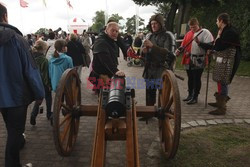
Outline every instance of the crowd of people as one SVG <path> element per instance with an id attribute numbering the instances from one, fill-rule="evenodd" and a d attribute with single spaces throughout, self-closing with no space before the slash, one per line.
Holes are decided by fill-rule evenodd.
<path id="1" fill-rule="evenodd" d="M 201 27 L 197 18 L 191 18 L 188 23 L 190 30 L 186 34 L 179 48 L 175 50 L 173 49 L 175 44 L 171 33 L 167 33 L 165 29 L 163 16 L 159 14 L 153 15 L 149 21 L 149 32 L 146 36 L 142 33 L 137 34 L 134 41 L 132 35 L 128 33 L 122 37 L 119 32 L 119 24 L 111 20 L 100 33 L 97 39 L 85 31 L 81 35 L 64 33 L 60 34 L 55 31 L 49 30 L 48 34 L 41 34 L 37 36 L 29 34 L 24 38 L 21 32 L 15 27 L 8 23 L 7 8 L 0 3 L 0 86 L 0 111 L 3 117 L 7 131 L 7 139 L 5 155 L 5 167 L 17 167 L 21 166 L 19 153 L 25 142 L 23 134 L 25 131 L 25 125 L 28 105 L 35 101 L 30 118 L 30 124 L 35 125 L 40 106 L 44 98 L 46 102 L 46 115 L 48 120 L 53 119 L 53 111 L 51 110 L 52 100 L 52 92 L 56 92 L 59 81 L 64 71 L 70 68 L 75 68 L 80 76 L 81 75 L 82 67 L 86 66 L 91 68 L 89 77 L 89 81 L 94 85 L 103 85 L 104 87 L 108 80 L 114 76 L 125 77 L 126 73 L 118 69 L 119 48 L 121 49 L 126 60 L 128 47 L 134 47 L 140 48 L 139 54 L 143 55 L 145 63 L 144 70 L 142 76 L 145 80 L 146 84 L 146 95 L 145 97 L 147 106 L 154 106 L 156 102 L 156 95 L 160 88 L 158 80 L 161 76 L 162 72 L 167 69 L 172 70 L 176 56 L 182 55 L 182 63 L 186 71 L 188 79 L 188 96 L 182 101 L 186 101 L 189 106 L 198 103 L 198 97 L 201 87 L 201 76 L 207 64 L 207 58 L 214 53 L 224 53 L 223 51 L 230 49 L 235 54 L 233 58 L 234 65 L 227 77 L 226 81 L 222 79 L 214 79 L 218 84 L 218 92 L 215 93 L 216 103 L 208 103 L 218 109 L 208 113 L 215 115 L 222 115 L 226 114 L 226 104 L 230 98 L 228 95 L 228 86 L 231 82 L 239 64 L 240 54 L 240 46 L 239 35 L 235 29 L 230 23 L 230 16 L 226 13 L 222 13 L 217 18 L 218 34 L 215 39 L 210 31 Z M 219 68 L 221 68 L 220 64 L 230 59 L 225 57 L 217 57 L 216 62 Z M 90 48 L 93 52 L 93 60 L 90 59 Z M 102 86 L 95 90 L 98 95 Z M 223 75 L 219 71 L 215 71 L 214 74 Z"/>

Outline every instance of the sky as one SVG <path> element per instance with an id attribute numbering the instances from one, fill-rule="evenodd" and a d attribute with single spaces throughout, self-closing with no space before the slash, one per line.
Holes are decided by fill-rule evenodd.
<path id="1" fill-rule="evenodd" d="M 74 18 L 80 18 L 84 19 L 86 24 L 90 26 L 93 24 L 92 19 L 96 16 L 95 12 L 100 10 L 107 11 L 108 15 L 117 14 L 125 19 L 121 23 L 125 23 L 126 19 L 136 14 L 136 7 L 138 12 L 139 17 L 145 19 L 145 25 L 147 24 L 150 17 L 152 15 L 156 12 L 156 6 L 138 6 L 131 0 L 69 0 L 74 9 L 69 8 L 65 0 L 45 0 L 46 3 L 46 8 L 43 2 L 44 0 L 24 0 L 28 3 L 28 7 L 24 8 L 20 7 L 19 0 L 0 0 L 1 3 L 4 3 L 7 8 L 8 12 L 8 20 L 10 24 L 18 28 L 21 32 L 25 34 L 32 33 L 36 32 L 39 28 L 51 28 L 54 30 L 60 27 L 67 32 L 67 25 L 71 23 Z"/>

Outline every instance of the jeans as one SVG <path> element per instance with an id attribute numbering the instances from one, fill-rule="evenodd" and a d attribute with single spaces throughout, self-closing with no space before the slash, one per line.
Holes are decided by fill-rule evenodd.
<path id="1" fill-rule="evenodd" d="M 7 140 L 5 152 L 5 167 L 21 167 L 20 160 L 20 148 L 23 143 L 24 138 L 22 134 L 24 133 L 28 105 L 24 105 L 26 106 L 13 107 L 9 108 L 3 108 L 0 110 L 2 114 L 6 126 L 7 132 Z"/>
<path id="2" fill-rule="evenodd" d="M 52 99 L 51 90 L 49 88 L 45 87 L 44 86 L 45 94 L 46 107 L 47 111 L 47 118 L 49 119 L 51 115 L 52 111 L 51 113 Z M 36 102 L 35 101 L 34 107 L 33 107 L 31 115 L 35 117 L 38 115 L 39 109 L 40 104 L 39 104 Z"/>
<path id="3" fill-rule="evenodd" d="M 219 94 L 224 96 L 228 96 L 228 85 L 227 84 L 223 84 L 218 82 L 217 84 L 218 88 L 218 92 Z"/>

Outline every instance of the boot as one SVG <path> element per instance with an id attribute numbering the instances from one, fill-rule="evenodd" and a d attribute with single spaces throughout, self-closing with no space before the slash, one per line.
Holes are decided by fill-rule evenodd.
<path id="1" fill-rule="evenodd" d="M 198 102 L 198 96 L 195 96 L 191 98 L 192 99 L 187 102 L 188 105 L 195 104 Z"/>
<path id="2" fill-rule="evenodd" d="M 209 103 L 207 104 L 213 107 L 220 107 L 218 105 L 218 101 L 219 93 L 217 92 L 216 91 L 214 95 L 216 99 L 216 102 L 212 103 Z M 228 95 L 226 98 L 226 102 L 227 102 L 231 99 L 230 98 Z"/>
<path id="3" fill-rule="evenodd" d="M 207 104 L 214 107 L 218 107 L 218 98 L 219 94 L 220 93 L 216 92 L 214 94 L 216 101 L 217 102 L 209 103 Z"/>
<path id="4" fill-rule="evenodd" d="M 184 101 L 188 101 L 192 99 L 192 94 L 189 93 L 187 97 L 184 99 L 182 100 Z"/>
<path id="5" fill-rule="evenodd" d="M 30 119 L 30 124 L 32 125 L 36 125 L 36 116 L 35 116 L 31 114 Z"/>
<path id="6" fill-rule="evenodd" d="M 225 115 L 227 109 L 226 106 L 227 101 L 230 99 L 228 96 L 218 95 L 218 103 L 217 101 L 218 108 L 215 110 L 209 112 L 209 114 L 214 115 Z"/>

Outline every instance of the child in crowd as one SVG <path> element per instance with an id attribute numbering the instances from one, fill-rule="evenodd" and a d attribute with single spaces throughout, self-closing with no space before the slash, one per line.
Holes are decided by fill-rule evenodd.
<path id="1" fill-rule="evenodd" d="M 32 49 L 33 55 L 36 63 L 39 69 L 43 84 L 45 92 L 45 96 L 47 112 L 47 119 L 49 120 L 52 114 L 51 109 L 52 101 L 51 90 L 51 86 L 49 76 L 48 65 L 48 61 L 45 56 L 45 52 L 46 52 L 48 46 L 47 46 L 46 42 L 42 41 L 43 40 L 38 40 Z M 38 114 L 40 104 L 36 102 L 35 101 L 34 107 L 33 107 L 30 119 L 30 124 L 32 125 L 36 125 L 36 118 Z"/>
<path id="2" fill-rule="evenodd" d="M 55 92 L 57 88 L 59 81 L 64 71 L 69 68 L 73 68 L 73 63 L 72 58 L 65 54 L 67 51 L 67 44 L 65 40 L 59 39 L 60 40 L 56 40 L 55 45 L 54 43 L 55 51 L 53 56 L 49 61 L 49 76 L 51 80 L 52 90 Z"/>

